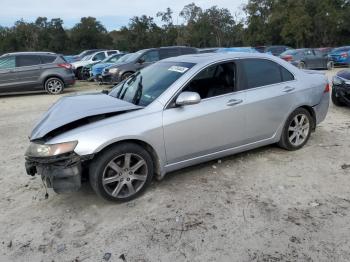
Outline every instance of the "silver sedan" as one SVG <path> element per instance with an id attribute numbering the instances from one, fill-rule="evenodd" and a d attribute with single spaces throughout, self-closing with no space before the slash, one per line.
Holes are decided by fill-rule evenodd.
<path id="1" fill-rule="evenodd" d="M 109 92 L 76 95 L 62 98 L 48 110 L 34 128 L 30 136 L 31 143 L 26 153 L 26 168 L 29 175 L 39 174 L 48 186 L 58 193 L 79 190 L 83 178 L 87 178 L 95 192 L 105 199 L 119 201 L 128 201 L 141 194 L 151 182 L 152 178 L 162 179 L 166 173 L 203 162 L 274 143 L 288 150 L 296 150 L 303 147 L 318 124 L 324 120 L 328 111 L 330 93 L 328 81 L 321 72 L 301 70 L 278 58 L 269 55 L 241 53 L 188 55 L 164 60 L 139 71 L 115 87 Z"/>

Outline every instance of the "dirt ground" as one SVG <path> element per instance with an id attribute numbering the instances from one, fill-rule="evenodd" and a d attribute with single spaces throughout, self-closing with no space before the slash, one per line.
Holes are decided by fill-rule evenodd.
<path id="1" fill-rule="evenodd" d="M 270 146 L 207 163 L 170 174 L 161 182 L 154 182 L 143 196 L 129 203 L 112 204 L 98 198 L 87 183 L 80 192 L 66 195 L 57 195 L 51 192 L 47 200 L 44 196 L 45 192 L 40 178 L 27 176 L 24 169 L 24 153 L 29 143 L 27 137 L 35 121 L 59 97 L 43 94 L 0 97 L 0 195 L 0 261 L 187 261 L 350 261 L 350 109 L 331 106 L 327 119 L 318 128 L 305 148 L 296 152 L 287 152 L 275 146 Z M 68 92 L 99 90 L 106 88 L 86 83 L 80 83 Z"/>

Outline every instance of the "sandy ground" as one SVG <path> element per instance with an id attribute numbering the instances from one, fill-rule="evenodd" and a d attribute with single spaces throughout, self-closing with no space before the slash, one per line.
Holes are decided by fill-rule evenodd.
<path id="1" fill-rule="evenodd" d="M 154 182 L 143 196 L 131 202 L 122 204 L 112 204 L 98 198 L 87 184 L 79 193 L 58 196 L 51 192 L 48 199 L 44 199 L 44 190 L 40 178 L 26 176 L 24 168 L 24 152 L 29 143 L 27 137 L 35 120 L 59 97 L 42 94 L 38 95 L 26 95 L 0 98 L 0 132 L 1 136 L 0 161 L 0 239 L 0 261 L 176 261 L 350 261 L 350 149 L 350 109 L 331 106 L 327 120 L 320 125 L 305 148 L 296 152 L 287 152 L 275 146 L 270 146 L 179 171 L 168 175 L 162 182 Z M 69 92 L 99 90 L 103 88 L 92 84 L 80 83 Z"/>

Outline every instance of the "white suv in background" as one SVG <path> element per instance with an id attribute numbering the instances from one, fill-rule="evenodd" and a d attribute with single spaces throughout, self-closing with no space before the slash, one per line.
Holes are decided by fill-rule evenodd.
<path id="1" fill-rule="evenodd" d="M 118 50 L 106 50 L 104 51 L 99 51 L 90 55 L 83 57 L 82 60 L 75 62 L 71 64 L 76 77 L 79 79 L 80 79 L 80 75 L 83 67 L 93 63 L 97 63 L 103 60 L 107 57 L 112 55 L 122 53 Z"/>

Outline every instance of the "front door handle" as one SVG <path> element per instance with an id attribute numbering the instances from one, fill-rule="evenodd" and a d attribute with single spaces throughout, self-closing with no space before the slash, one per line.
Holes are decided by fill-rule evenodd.
<path id="1" fill-rule="evenodd" d="M 233 100 L 229 100 L 227 103 L 227 106 L 234 106 L 242 103 L 244 101 L 241 99 L 231 99 Z"/>
<path id="2" fill-rule="evenodd" d="M 294 87 L 290 87 L 288 86 L 284 88 L 283 92 L 288 93 L 289 93 L 295 90 L 295 88 Z"/>

